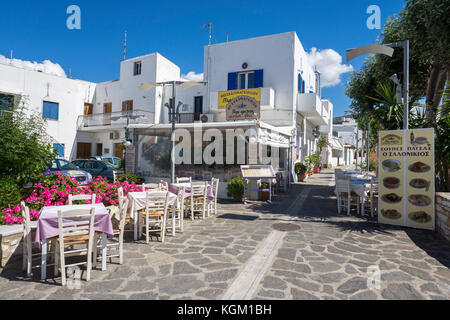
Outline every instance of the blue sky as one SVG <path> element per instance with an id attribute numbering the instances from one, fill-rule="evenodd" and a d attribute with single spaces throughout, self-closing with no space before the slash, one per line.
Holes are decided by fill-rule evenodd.
<path id="1" fill-rule="evenodd" d="M 12 48 L 15 58 L 40 62 L 47 59 L 60 64 L 68 75 L 70 67 L 73 78 L 97 82 L 117 79 L 119 75 L 119 63 L 123 55 L 124 30 L 128 31 L 127 48 L 127 58 L 133 57 L 157 51 L 178 65 L 184 74 L 191 72 L 203 73 L 203 47 L 208 41 L 208 31 L 199 27 L 211 21 L 213 24 L 213 42 L 224 42 L 228 31 L 229 41 L 290 31 L 296 31 L 306 51 L 315 46 L 318 50 L 332 49 L 339 53 L 345 62 L 345 49 L 373 43 L 381 30 L 369 30 L 366 26 L 367 15 L 366 10 L 369 5 L 378 5 L 381 10 L 381 25 L 392 15 L 399 12 L 404 5 L 404 0 L 308 0 L 286 1 L 138 1 L 83 1 L 79 0 L 65 1 L 2 1 L 0 25 L 0 54 L 9 57 Z M 343 115 L 351 101 L 343 93 L 350 74 L 344 73 L 339 85 L 323 88 L 322 95 L 333 102 L 336 116 Z M 70 4 L 77 4 L 81 10 L 81 30 L 69 30 L 66 26 L 67 15 L 66 10 Z M 360 68 L 365 57 L 360 57 L 349 62 L 356 69 Z"/>

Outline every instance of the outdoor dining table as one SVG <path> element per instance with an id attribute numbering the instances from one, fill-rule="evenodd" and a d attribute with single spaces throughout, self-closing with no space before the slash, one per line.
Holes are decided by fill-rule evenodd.
<path id="1" fill-rule="evenodd" d="M 351 177 L 350 182 L 350 187 L 351 191 L 355 193 L 360 197 L 361 197 L 361 215 L 364 216 L 364 211 L 365 199 L 368 195 L 370 193 L 371 183 L 371 178 L 363 178 Z"/>
<path id="2" fill-rule="evenodd" d="M 151 192 L 151 199 L 156 200 L 164 200 L 166 195 L 166 191 L 155 191 L 150 190 L 142 192 L 128 192 L 129 206 L 130 217 L 134 222 L 134 240 L 138 240 L 138 210 L 145 209 L 146 201 L 146 196 L 147 192 Z M 176 234 L 176 208 L 178 204 L 177 201 L 177 195 L 169 191 L 169 204 L 172 208 L 172 235 L 175 236 Z"/>
<path id="3" fill-rule="evenodd" d="M 183 186 L 185 189 L 185 193 L 184 198 L 186 198 L 190 197 L 191 193 L 190 188 L 191 190 L 191 185 L 190 181 L 185 183 L 177 183 L 169 184 L 168 189 L 171 192 L 175 194 L 179 194 L 178 193 L 181 189 Z M 208 200 L 213 200 L 214 198 L 214 193 L 212 188 L 210 184 L 208 184 L 206 193 Z M 204 184 L 203 184 L 199 184 L 197 185 L 204 186 Z"/>
<path id="4" fill-rule="evenodd" d="M 107 236 L 111 238 L 114 236 L 111 219 L 108 211 L 102 202 L 95 204 L 70 205 L 56 206 L 46 206 L 41 209 L 38 221 L 37 226 L 34 244 L 37 248 L 42 241 L 41 280 L 46 279 L 46 273 L 48 249 L 48 240 L 59 236 L 58 219 L 58 211 L 61 210 L 65 211 L 79 209 L 88 209 L 95 208 L 94 225 L 94 231 L 102 233 L 102 270 L 106 270 Z M 89 220 L 89 215 L 86 215 L 86 220 Z M 71 217 L 67 217 L 63 219 L 71 219 Z"/>

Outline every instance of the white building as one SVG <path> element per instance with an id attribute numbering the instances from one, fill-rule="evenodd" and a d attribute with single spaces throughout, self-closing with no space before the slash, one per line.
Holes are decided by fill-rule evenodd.
<path id="1" fill-rule="evenodd" d="M 120 79 L 97 84 L 53 76 L 0 64 L 0 94 L 28 94 L 33 109 L 42 110 L 44 101 L 57 103 L 59 112 L 57 120 L 49 120 L 49 132 L 59 143 L 64 144 L 64 157 L 70 160 L 96 155 L 112 155 L 123 156 L 121 145 L 124 141 L 127 122 L 131 139 L 136 147 L 136 171 L 150 180 L 170 176 L 168 152 L 171 129 L 166 104 L 180 105 L 179 123 L 175 126 L 192 132 L 202 118 L 202 128 L 216 128 L 222 130 L 237 128 L 249 129 L 256 133 L 258 144 L 280 147 L 281 159 L 274 169 L 282 173 L 287 179 L 295 161 L 301 161 L 317 149 L 316 143 L 320 135 L 327 136 L 331 146 L 322 152 L 322 163 L 332 164 L 333 104 L 320 96 L 320 76 L 308 62 L 307 55 L 295 32 L 278 34 L 210 45 L 204 47 L 204 85 L 194 86 L 154 86 L 147 90 L 138 88 L 144 84 L 180 80 L 180 68 L 158 53 L 154 53 L 122 61 L 120 65 Z M 226 110 L 219 106 L 219 94 L 240 89 L 258 89 L 260 96 L 260 110 L 258 119 L 227 121 Z M 239 165 L 200 165 L 177 165 L 177 175 L 190 175 L 201 180 L 219 175 L 223 184 L 234 176 L 240 175 Z M 224 190 L 224 184 L 219 189 Z"/>
<path id="2" fill-rule="evenodd" d="M 333 157 L 332 161 L 336 163 L 335 165 L 341 165 L 346 166 L 351 165 L 356 163 L 356 147 L 361 148 L 362 140 L 362 132 L 357 129 L 357 122 L 352 118 L 343 116 L 333 118 L 333 137 L 337 138 L 343 147 L 340 151 L 336 151 Z"/>

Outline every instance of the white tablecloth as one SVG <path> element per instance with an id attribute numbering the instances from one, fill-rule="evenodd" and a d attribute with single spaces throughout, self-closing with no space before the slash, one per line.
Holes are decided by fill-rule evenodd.
<path id="1" fill-rule="evenodd" d="M 130 218 L 134 220 L 137 218 L 137 214 L 138 210 L 145 208 L 146 196 L 146 192 L 129 192 L 128 194 L 130 214 Z M 164 200 L 166 195 L 166 191 L 151 191 L 151 200 L 159 201 Z M 174 193 L 169 193 L 169 205 L 173 205 L 177 199 L 177 195 L 173 194 Z"/>

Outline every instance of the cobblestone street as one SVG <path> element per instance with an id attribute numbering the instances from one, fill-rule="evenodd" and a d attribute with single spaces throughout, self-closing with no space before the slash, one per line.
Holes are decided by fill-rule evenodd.
<path id="1" fill-rule="evenodd" d="M 80 290 L 61 287 L 61 277 L 39 281 L 40 268 L 35 268 L 33 279 L 26 278 L 19 271 L 20 267 L 4 268 L 0 278 L 0 299 L 236 299 L 450 299 L 450 243 L 440 238 L 433 232 L 378 224 L 374 218 L 338 215 L 332 186 L 334 182 L 332 170 L 324 170 L 322 174 L 313 175 L 307 182 L 293 185 L 287 193 L 277 195 L 272 205 L 260 202 L 254 202 L 247 205 L 225 201 L 220 202 L 218 215 L 195 221 L 186 220 L 184 233 L 178 233 L 175 238 L 168 236 L 165 243 L 153 241 L 146 245 L 145 241 L 132 242 L 129 234 L 124 246 L 126 252 L 123 266 L 115 260 L 107 265 L 107 271 L 93 270 L 90 281 L 86 282 L 83 272 Z M 381 272 L 380 288 L 368 289 L 369 266 L 378 266 Z M 49 266 L 48 276 L 53 276 Z"/>

